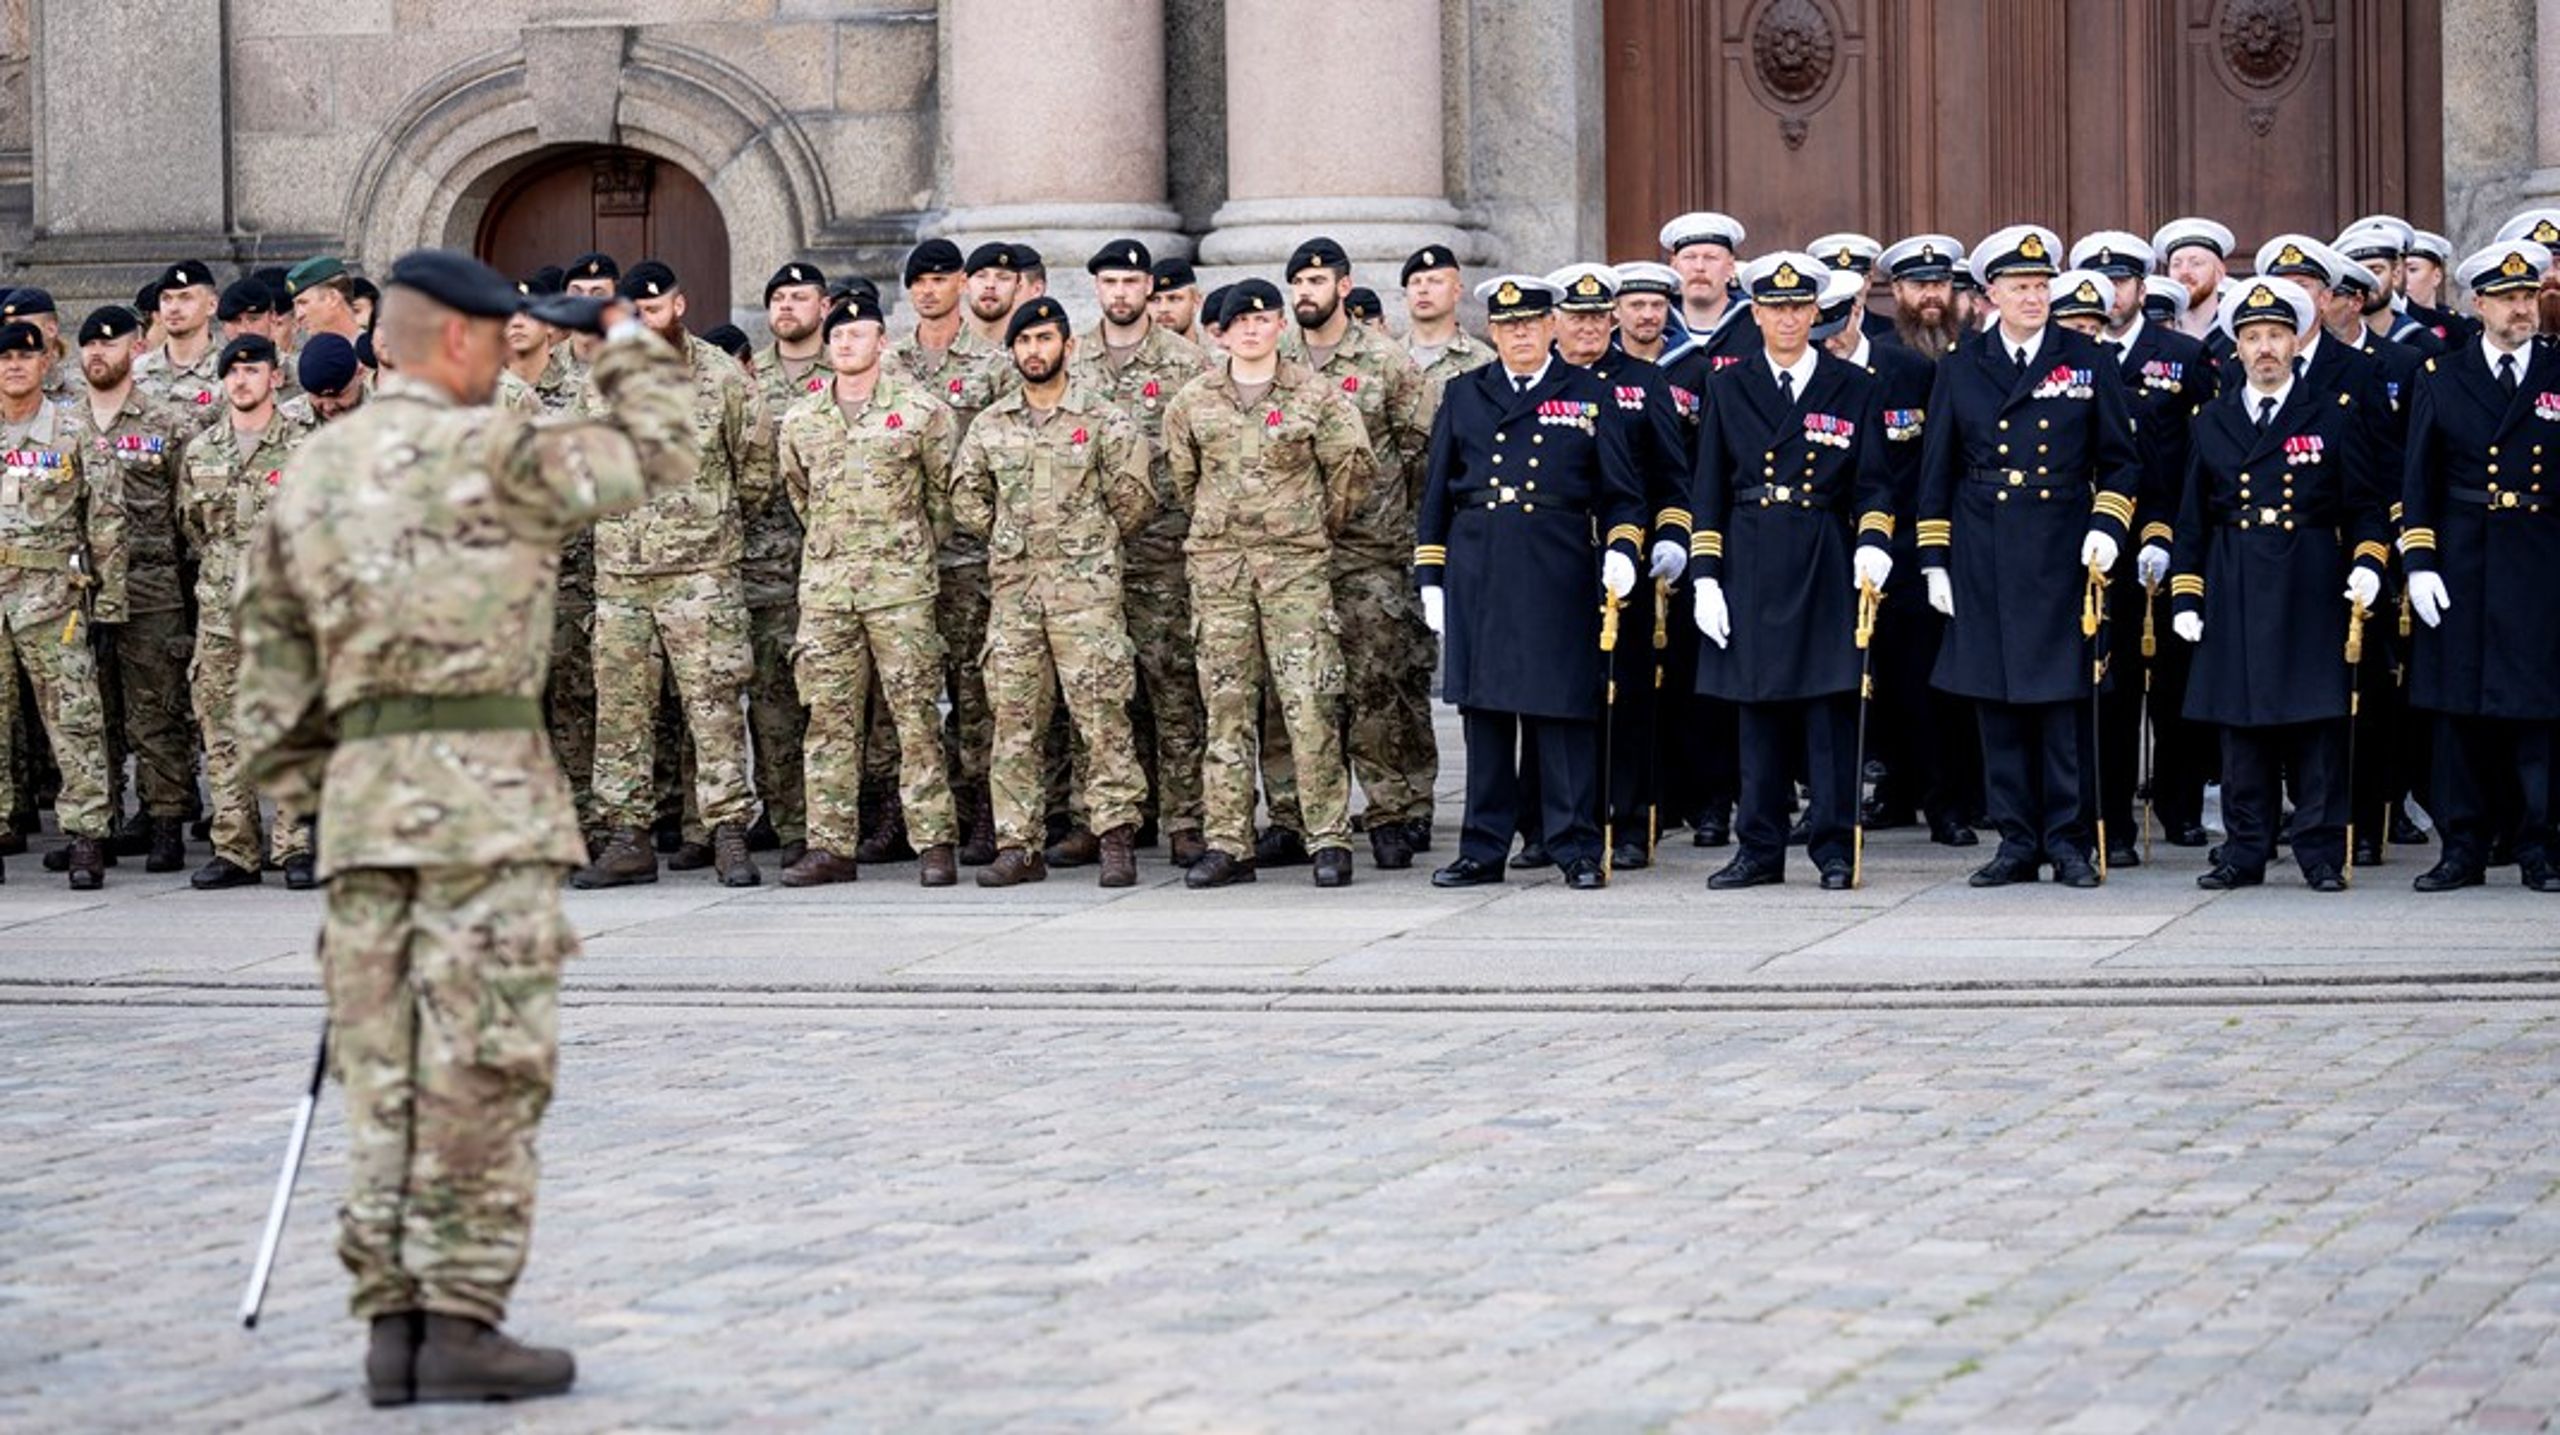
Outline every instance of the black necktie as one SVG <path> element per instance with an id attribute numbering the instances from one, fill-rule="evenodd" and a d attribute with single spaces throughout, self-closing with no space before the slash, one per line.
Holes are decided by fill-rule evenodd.
<path id="1" fill-rule="evenodd" d="M 2512 397 L 2518 386 L 2514 354 L 2505 354 L 2499 359 L 2498 373 L 2499 381 L 2504 391 Z"/>
<path id="2" fill-rule="evenodd" d="M 1782 397 L 1788 406 L 1792 408 L 1796 401 L 1796 390 L 1794 377 L 1791 370 L 1781 370 L 1779 375 Z"/>
<path id="3" fill-rule="evenodd" d="M 2022 373 L 2026 370 L 2028 362 L 2028 353 L 2022 346 L 2012 350 L 2013 362 L 2018 371 Z"/>
<path id="4" fill-rule="evenodd" d="M 1531 385 L 1533 375 L 1514 374 L 1511 379 L 1516 393 L 1525 394 Z"/>
<path id="5" fill-rule="evenodd" d="M 2256 422 L 2257 429 L 2263 433 L 2271 424 L 2276 411 L 2277 399 L 2272 394 L 2260 397 Z"/>

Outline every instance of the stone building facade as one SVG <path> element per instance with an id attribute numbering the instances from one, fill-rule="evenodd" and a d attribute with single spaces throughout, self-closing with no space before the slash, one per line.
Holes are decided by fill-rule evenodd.
<path id="1" fill-rule="evenodd" d="M 123 294 L 176 256 L 246 267 L 338 251 L 375 270 L 416 244 L 534 253 L 584 225 L 721 254 L 729 309 L 757 312 L 763 276 L 794 256 L 886 279 L 919 234 L 1029 238 L 1067 272 L 1104 236 L 1135 232 L 1214 271 L 1273 263 L 1307 233 L 1334 234 L 1392 298 L 1394 260 L 1426 240 L 1451 245 L 1477 265 L 1540 269 L 1602 252 L 1607 232 L 1609 0 L 940 0 L 0 0 L 0 256 L 13 274 L 73 300 Z M 2471 242 L 2526 195 L 2560 190 L 2560 0 L 2437 0 L 2443 13 L 2444 194 L 2437 205 L 2458 242 Z M 1700 195 L 1694 201 L 1749 212 L 1748 197 Z"/>

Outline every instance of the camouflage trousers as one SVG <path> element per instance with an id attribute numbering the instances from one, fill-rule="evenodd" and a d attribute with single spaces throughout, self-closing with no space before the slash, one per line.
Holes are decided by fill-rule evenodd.
<path id="1" fill-rule="evenodd" d="M 253 872 L 261 869 L 264 854 L 279 862 L 310 850 L 307 814 L 279 803 L 272 854 L 262 853 L 261 818 L 255 787 L 248 780 L 237 737 L 234 712 L 240 656 L 236 635 L 225 629 L 208 625 L 197 637 L 191 668 L 191 683 L 212 795 L 210 836 L 215 855 Z"/>
<path id="2" fill-rule="evenodd" d="M 741 699 L 751 673 L 748 621 L 736 572 L 732 570 L 648 577 L 599 576 L 594 653 L 598 695 L 594 786 L 599 820 L 608 828 L 646 829 L 652 823 L 657 701 L 664 675 L 671 672 L 696 749 L 695 793 L 701 817 L 707 825 L 746 824 L 752 817 L 746 770 L 747 739 Z"/>
<path id="3" fill-rule="evenodd" d="M 182 818 L 195 804 L 195 729 L 187 685 L 194 636 L 184 610 L 131 614 L 127 622 L 110 630 L 112 642 L 101 649 L 101 696 L 109 718 L 111 796 L 120 799 L 124 754 L 137 758 L 137 781 L 145 813 L 155 818 Z"/>
<path id="4" fill-rule="evenodd" d="M 13 665 L 27 672 L 35 697 L 35 707 L 61 772 L 61 789 L 56 801 L 57 819 L 66 834 L 108 837 L 111 814 L 106 727 L 96 658 L 84 632 L 68 643 L 60 641 L 65 613 L 31 617 L 0 616 L 0 674 Z M 0 679 L 11 698 L 0 709 L 0 749 L 14 749 L 26 740 L 17 731 L 21 716 L 13 678 Z M 14 792 L 11 807 L 29 803 L 32 794 Z"/>
<path id="5" fill-rule="evenodd" d="M 956 825 L 942 741 L 939 695 L 944 665 L 940 634 L 930 602 L 918 602 L 865 612 L 802 612 L 795 665 L 809 715 L 807 747 L 808 841 L 811 846 L 849 857 L 860 838 L 858 803 L 866 761 L 865 725 L 871 713 L 880 711 L 898 752 L 896 780 L 912 845 L 918 848 L 957 843 Z"/>
<path id="6" fill-rule="evenodd" d="M 1348 848 L 1349 777 L 1340 741 L 1340 709 L 1345 677 L 1331 582 L 1322 557 L 1255 555 L 1239 552 L 1191 556 L 1192 602 L 1200 684 L 1207 696 L 1208 742 L 1204 776 L 1208 847 L 1242 857 L 1253 852 L 1257 729 L 1285 727 L 1304 833 L 1311 849 Z M 1275 721 L 1266 711 L 1265 693 L 1279 713 Z"/>
<path id="7" fill-rule="evenodd" d="M 1429 696 L 1438 643 L 1424 623 L 1409 570 L 1384 564 L 1337 564 L 1331 581 L 1344 665 L 1344 749 L 1366 800 L 1365 815 L 1371 823 L 1430 819 L 1439 764 Z M 1292 761 L 1293 735 L 1279 708 L 1277 691 L 1265 689 L 1262 761 L 1273 823 L 1313 838 L 1301 811 Z"/>
<path id="8" fill-rule="evenodd" d="M 977 658 L 987 646 L 992 598 L 988 567 L 982 562 L 940 567 L 936 613 L 945 655 L 945 676 L 950 699 L 944 744 L 949 755 L 951 786 L 965 788 L 988 780 L 995 727 L 987 676 Z"/>
<path id="9" fill-rule="evenodd" d="M 1194 644 L 1191 589 L 1184 565 L 1178 557 L 1171 565 L 1132 562 L 1124 577 L 1124 600 L 1141 689 L 1140 713 L 1153 719 L 1152 763 L 1148 768 L 1158 826 L 1168 833 L 1203 825 L 1206 717 Z"/>
<path id="10" fill-rule="evenodd" d="M 341 870 L 330 882 L 320 951 L 332 1035 L 332 1067 L 346 1094 L 350 1190 L 340 1213 L 338 1254 L 355 1279 L 350 1308 L 358 1319 L 420 1309 L 499 1323 L 526 1257 L 535 1201 L 537 1128 L 552 1095 L 557 1051 L 557 993 L 563 962 L 578 952 L 578 939 L 560 906 L 558 869 L 537 863 L 493 867 Z"/>
<path id="11" fill-rule="evenodd" d="M 1038 848 L 1043 833 L 1043 752 L 1056 697 L 1062 691 L 1075 730 L 1088 746 L 1086 799 L 1095 831 L 1137 823 L 1145 779 L 1136 759 L 1128 710 L 1135 686 L 1134 656 L 1117 594 L 1099 601 L 1081 591 L 1063 603 L 1032 581 L 1015 581 L 993 593 L 983 667 L 994 720 L 994 744 L 989 769 L 999 848 Z"/>
<path id="12" fill-rule="evenodd" d="M 795 601 L 747 608 L 753 673 L 748 690 L 747 722 L 752 745 L 754 788 L 764 816 L 785 843 L 801 841 L 808 827 L 804 787 L 804 739 L 809 717 L 795 675 L 791 654 L 800 622 L 800 607 Z"/>
<path id="13" fill-rule="evenodd" d="M 546 724 L 553 748 L 570 787 L 581 831 L 599 830 L 593 786 L 596 695 L 592 640 L 596 612 L 592 598 L 581 594 L 574 600 L 564 591 L 555 609 L 552 645 L 544 695 Z"/>

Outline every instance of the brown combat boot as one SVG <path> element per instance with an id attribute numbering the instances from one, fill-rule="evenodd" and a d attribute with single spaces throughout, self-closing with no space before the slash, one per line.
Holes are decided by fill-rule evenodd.
<path id="1" fill-rule="evenodd" d="M 783 887 L 798 888 L 856 881 L 858 876 L 858 864 L 856 860 L 825 849 L 812 847 L 782 869 L 779 880 Z"/>
<path id="2" fill-rule="evenodd" d="M 698 871 L 715 865 L 715 853 L 712 844 L 706 841 L 682 841 L 668 856 L 666 864 L 668 870 L 678 872 Z"/>
<path id="3" fill-rule="evenodd" d="M 151 818 L 150 846 L 145 863 L 146 873 L 168 873 L 183 870 L 186 859 L 185 827 L 182 818 Z"/>
<path id="4" fill-rule="evenodd" d="M 575 1360 L 568 1351 L 524 1345 L 480 1320 L 428 1312 L 413 1365 L 415 1399 L 421 1402 L 507 1400 L 559 1395 L 570 1390 L 575 1378 Z"/>
<path id="5" fill-rule="evenodd" d="M 751 855 L 745 826 L 735 823 L 723 823 L 713 829 L 711 836 L 715 867 L 721 885 L 732 888 L 746 888 L 761 885 L 761 874 Z"/>
<path id="6" fill-rule="evenodd" d="M 953 846 L 945 843 L 930 846 L 920 854 L 919 881 L 921 886 L 931 888 L 955 886 L 957 882 L 957 862 Z"/>
<path id="7" fill-rule="evenodd" d="M 415 1401 L 414 1362 L 420 1341 L 422 1314 L 416 1311 L 374 1317 L 371 1323 L 369 1348 L 365 1363 L 367 1401 L 376 1408 L 406 1405 Z"/>
<path id="8" fill-rule="evenodd" d="M 1049 866 L 1063 869 L 1092 865 L 1102 858 L 1102 846 L 1095 832 L 1079 824 L 1045 848 L 1043 855 Z"/>
<path id="9" fill-rule="evenodd" d="M 993 861 L 997 851 L 997 844 L 990 785 L 982 781 L 968 786 L 965 795 L 963 838 L 958 855 L 961 863 L 968 866 L 983 866 Z"/>
<path id="10" fill-rule="evenodd" d="M 648 833 L 635 827 L 614 830 L 603 851 L 596 859 L 573 873 L 570 880 L 574 888 L 588 890 L 657 882 L 658 874 L 657 855 Z"/>
<path id="11" fill-rule="evenodd" d="M 1049 872 L 1041 854 L 1024 848 L 1003 848 L 996 855 L 992 863 L 980 869 L 976 876 L 977 885 L 987 888 L 1000 888 L 1044 880 Z"/>
<path id="12" fill-rule="evenodd" d="M 866 863 L 901 862 L 916 856 L 908 835 L 901 798 L 894 789 L 889 789 L 861 810 L 865 819 L 865 830 L 856 848 L 856 859 Z"/>
<path id="13" fill-rule="evenodd" d="M 1198 828 L 1183 828 L 1171 832 L 1169 840 L 1169 857 L 1175 867 L 1187 869 L 1209 850 L 1202 830 Z"/>
<path id="14" fill-rule="evenodd" d="M 1101 834 L 1098 843 L 1101 868 L 1098 885 L 1104 888 L 1133 887 L 1138 879 L 1134 849 L 1135 828 L 1125 824 Z"/>
<path id="15" fill-rule="evenodd" d="M 67 854 L 66 867 L 70 889 L 76 891 L 94 891 L 102 888 L 108 857 L 99 838 L 84 835 L 73 837 L 65 850 Z"/>

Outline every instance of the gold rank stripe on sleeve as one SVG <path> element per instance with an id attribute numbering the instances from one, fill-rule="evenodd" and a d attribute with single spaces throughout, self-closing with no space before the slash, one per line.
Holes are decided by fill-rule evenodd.
<path id="1" fill-rule="evenodd" d="M 2389 551 L 2386 545 L 2375 541 L 2367 540 L 2357 544 L 2354 553 L 2354 558 L 2360 560 L 2370 557 L 2378 564 L 2387 565 L 2389 558 Z"/>
<path id="2" fill-rule="evenodd" d="M 1693 533 L 1691 545 L 1691 557 L 1721 558 L 1723 554 L 1723 542 L 1721 533 L 1714 530 L 1704 530 Z"/>
<path id="3" fill-rule="evenodd" d="M 2120 524 L 2130 526 L 2134 510 L 2134 501 L 2130 496 L 2103 491 L 2095 497 L 2093 508 L 2095 513 L 2114 519 Z"/>
<path id="4" fill-rule="evenodd" d="M 1415 562 L 1417 566 L 1446 566 L 1447 558 L 1446 546 L 1440 545 L 1418 545 L 1415 550 Z"/>
<path id="5" fill-rule="evenodd" d="M 2388 520 L 2395 525 L 2403 520 L 2403 504 L 2399 501 L 2394 501 L 2389 505 L 2388 514 Z"/>
<path id="6" fill-rule="evenodd" d="M 1611 545 L 1623 539 L 1633 546 L 1641 546 L 1643 539 L 1643 531 L 1635 524 L 1621 524 L 1610 529 L 1606 541 Z"/>
<path id="7" fill-rule="evenodd" d="M 1690 528 L 1694 527 L 1693 515 L 1686 508 L 1668 507 L 1660 511 L 1656 519 L 1656 526 L 1660 528 L 1671 527 Z"/>
<path id="8" fill-rule="evenodd" d="M 1952 521 L 1945 519 L 1921 519 L 1916 526 L 1916 543 L 1922 547 L 1950 547 L 1952 539 Z"/>
<path id="9" fill-rule="evenodd" d="M 1889 539 L 1895 534 L 1896 521 L 1893 515 L 1879 511 L 1868 511 L 1861 515 L 1858 525 L 1858 533 L 1863 534 L 1872 532 Z"/>
<path id="10" fill-rule="evenodd" d="M 2171 592 L 2173 597 L 2191 596 L 2202 599 L 2205 589 L 2205 582 L 2201 576 L 2181 574 L 2171 576 Z"/>
<path id="11" fill-rule="evenodd" d="M 2174 531 L 2167 523 L 2155 521 L 2144 526 L 2141 533 L 2141 540 L 2146 544 L 2155 542 L 2166 545 L 2174 540 Z"/>
<path id="12" fill-rule="evenodd" d="M 2427 527 L 2415 527 L 2405 531 L 2400 540 L 2400 548 L 2403 553 L 2425 550 L 2432 551 L 2436 549 L 2437 543 L 2435 530 Z"/>

